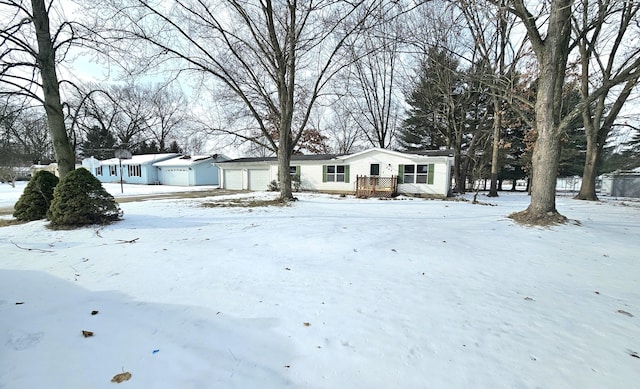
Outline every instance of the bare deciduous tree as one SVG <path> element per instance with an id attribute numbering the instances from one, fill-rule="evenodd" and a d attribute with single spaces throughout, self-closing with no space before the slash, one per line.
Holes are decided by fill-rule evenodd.
<path id="1" fill-rule="evenodd" d="M 625 103 L 638 83 L 640 76 L 640 48 L 637 44 L 625 42 L 640 32 L 638 21 L 638 13 L 640 9 L 640 3 L 635 1 L 616 1 L 608 0 L 592 3 L 587 0 L 581 0 L 573 18 L 574 29 L 579 55 L 581 90 L 582 99 L 588 101 L 593 93 L 600 93 L 593 103 L 581 105 L 587 143 L 586 157 L 581 186 L 576 198 L 584 200 L 597 200 L 596 189 L 596 181 L 597 171 L 607 139 Z M 617 84 L 623 84 L 622 89 L 613 93 L 612 87 Z M 600 87 L 610 85 L 605 91 Z"/>
<path id="2" fill-rule="evenodd" d="M 0 67 L 0 83 L 2 87 L 0 94 L 5 95 L 23 96 L 39 103 L 44 107 L 61 178 L 75 168 L 75 155 L 67 134 L 60 94 L 60 86 L 57 72 L 58 54 L 62 57 L 77 37 L 72 23 L 66 21 L 56 22 L 53 32 L 50 17 L 54 9 L 55 1 L 33 0 L 29 4 L 21 0 L 8 0 L 0 2 L 0 15 L 3 15 L 0 30 L 0 47 L 2 47 Z"/>
<path id="3" fill-rule="evenodd" d="M 200 1 L 171 1 L 163 2 L 109 0 L 94 2 L 100 35 L 107 51 L 124 50 L 129 58 L 138 52 L 145 65 L 173 64 L 179 72 L 197 74 L 206 82 L 220 85 L 233 94 L 237 103 L 242 104 L 272 149 L 277 151 L 279 167 L 280 196 L 283 201 L 293 198 L 289 173 L 290 157 L 306 126 L 315 103 L 328 82 L 342 66 L 338 61 L 346 38 L 362 29 L 362 22 L 368 15 L 368 2 L 323 0 L 313 2 L 289 0 L 250 2 L 234 0 Z M 269 135 L 271 128 L 278 128 L 278 139 L 272 139 Z M 395 1 L 377 1 L 375 7 Z"/>
<path id="4" fill-rule="evenodd" d="M 184 138 L 191 126 L 191 116 L 189 112 L 189 105 L 183 93 L 178 89 L 172 89 L 169 85 L 159 84 L 150 85 L 128 84 L 124 85 L 114 84 L 102 89 L 95 85 L 88 84 L 83 88 L 91 92 L 78 91 L 71 103 L 74 113 L 73 128 L 79 129 L 79 137 L 85 137 L 90 132 L 96 132 L 96 127 L 103 131 L 111 132 L 117 139 L 118 147 L 126 148 L 135 151 L 147 142 L 153 142 L 159 151 L 168 151 L 170 142 Z"/>
<path id="5" fill-rule="evenodd" d="M 369 144 L 374 147 L 389 148 L 393 145 L 397 129 L 401 124 L 400 113 L 401 115 L 399 88 L 400 69 L 402 58 L 401 52 L 405 37 L 403 32 L 405 11 L 400 7 L 387 9 L 381 8 L 371 18 L 371 24 L 358 39 L 348 40 L 348 54 L 352 62 L 344 76 L 336 80 L 337 91 L 342 97 L 342 103 L 351 106 L 346 112 Z"/>
<path id="6" fill-rule="evenodd" d="M 176 140 L 189 126 L 191 120 L 191 116 L 188 112 L 189 104 L 184 95 L 179 89 L 174 89 L 167 85 L 157 85 L 149 88 L 150 95 L 148 98 L 151 105 L 152 117 L 149 126 L 149 133 L 158 144 L 161 151 L 166 151 L 171 140 Z"/>
<path id="7" fill-rule="evenodd" d="M 499 0 L 497 7 L 492 7 L 490 2 L 482 0 L 469 0 L 458 3 L 471 36 L 475 51 L 486 66 L 487 72 L 486 77 L 477 81 L 488 86 L 491 92 L 493 103 L 492 124 L 491 181 L 488 197 L 498 197 L 498 177 L 500 170 L 499 158 L 501 150 L 501 134 L 506 106 L 506 102 L 511 96 L 512 75 L 517 64 L 521 53 L 521 48 L 514 47 L 517 43 L 511 32 L 515 24 L 514 17 L 506 12 L 506 0 Z"/>

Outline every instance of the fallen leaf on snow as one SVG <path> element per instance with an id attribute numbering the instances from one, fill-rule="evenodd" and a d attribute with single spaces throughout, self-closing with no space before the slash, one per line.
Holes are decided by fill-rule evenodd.
<path id="1" fill-rule="evenodd" d="M 308 322 L 304 322 L 303 325 L 308 327 L 309 325 L 310 327 L 310 323 Z"/>
<path id="2" fill-rule="evenodd" d="M 91 331 L 88 331 L 84 330 L 83 329 L 82 334 L 85 338 L 90 337 L 91 337 L 95 334 Z"/>
<path id="3" fill-rule="evenodd" d="M 111 380 L 111 382 L 120 383 L 127 381 L 132 377 L 132 374 L 129 372 L 123 372 L 125 373 L 120 373 L 115 375 Z"/>
<path id="4" fill-rule="evenodd" d="M 524 300 L 529 301 L 534 301 L 534 299 L 530 297 L 525 297 Z"/>

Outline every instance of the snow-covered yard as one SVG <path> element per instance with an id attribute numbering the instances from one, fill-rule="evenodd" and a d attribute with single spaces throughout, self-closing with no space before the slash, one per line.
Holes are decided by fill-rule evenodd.
<path id="1" fill-rule="evenodd" d="M 271 192 L 196 199 L 175 199 L 122 203 L 126 219 L 110 226 L 64 231 L 50 231 L 42 221 L 0 228 L 0 388 L 109 388 L 114 375 L 129 371 L 132 377 L 120 386 L 138 388 L 640 388 L 640 204 L 617 201 L 594 203 L 558 198 L 559 212 L 581 222 L 546 229 L 517 226 L 505 215 L 526 208 L 529 199 L 524 194 L 504 194 L 496 199 L 480 198 L 494 206 L 416 199 L 364 200 L 317 194 L 299 194 L 300 201 L 288 207 L 205 207 L 201 204 L 231 198 L 271 198 Z M 0 206 L 12 205 L 18 196 L 0 184 Z M 82 331 L 93 331 L 92 337 L 83 337 Z"/>

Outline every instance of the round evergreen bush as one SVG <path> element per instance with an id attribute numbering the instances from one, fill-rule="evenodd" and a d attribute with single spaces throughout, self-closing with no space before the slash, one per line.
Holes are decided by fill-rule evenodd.
<path id="1" fill-rule="evenodd" d="M 54 189 L 60 180 L 53 173 L 46 171 L 37 171 L 31 178 L 24 191 L 15 205 L 13 216 L 20 221 L 30 221 L 44 219 L 53 199 Z"/>
<path id="2" fill-rule="evenodd" d="M 122 215 L 122 211 L 112 195 L 103 188 L 101 182 L 86 169 L 80 168 L 67 174 L 60 182 L 54 192 L 54 197 L 46 217 L 51 223 L 52 227 L 78 226 L 94 224 L 104 224 L 119 220 Z"/>

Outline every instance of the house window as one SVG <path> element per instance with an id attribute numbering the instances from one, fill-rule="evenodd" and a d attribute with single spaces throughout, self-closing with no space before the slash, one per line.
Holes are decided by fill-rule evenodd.
<path id="1" fill-rule="evenodd" d="M 140 177 L 142 176 L 141 171 L 141 166 L 139 165 L 128 165 L 128 175 L 131 177 Z"/>
<path id="2" fill-rule="evenodd" d="M 414 178 L 415 174 L 415 165 L 404 165 L 403 174 L 403 183 L 408 184 L 413 183 L 415 182 Z"/>
<path id="3" fill-rule="evenodd" d="M 96 168 L 96 176 L 102 176 L 103 174 L 103 168 L 104 167 L 100 166 Z"/>
<path id="4" fill-rule="evenodd" d="M 349 165 L 323 165 L 323 182 L 349 182 Z"/>
<path id="5" fill-rule="evenodd" d="M 299 176 L 300 174 L 300 166 L 290 166 L 289 169 L 290 175 L 293 176 Z"/>
<path id="6" fill-rule="evenodd" d="M 416 178 L 415 182 L 417 183 L 421 183 L 425 184 L 428 183 L 428 176 L 429 166 L 427 165 L 416 165 Z"/>
<path id="7" fill-rule="evenodd" d="M 434 183 L 434 164 L 418 164 L 414 165 L 399 165 L 399 177 L 401 181 L 400 183 L 409 184 L 426 184 L 430 185 Z"/>
<path id="8" fill-rule="evenodd" d="M 117 166 L 115 165 L 109 165 L 109 175 L 112 176 L 117 176 Z"/>
<path id="9" fill-rule="evenodd" d="M 379 176 L 380 174 L 380 165 L 378 164 L 371 164 L 370 167 L 370 176 Z"/>

